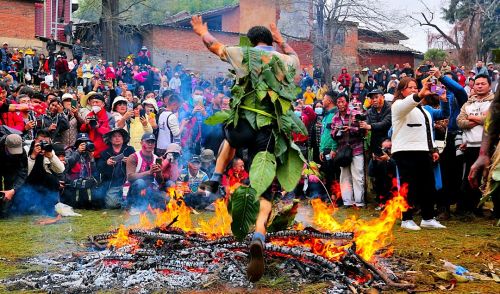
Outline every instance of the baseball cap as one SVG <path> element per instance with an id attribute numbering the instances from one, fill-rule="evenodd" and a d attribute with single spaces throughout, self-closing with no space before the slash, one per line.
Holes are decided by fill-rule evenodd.
<path id="1" fill-rule="evenodd" d="M 17 155 L 22 154 L 23 149 L 22 148 L 22 137 L 16 134 L 11 134 L 6 137 L 5 145 L 7 149 L 8 152 L 13 155 Z"/>
<path id="2" fill-rule="evenodd" d="M 393 74 L 389 77 L 393 77 L 397 78 L 397 75 L 395 74 Z"/>
<path id="3" fill-rule="evenodd" d="M 381 90 L 377 89 L 375 89 L 373 90 L 366 95 L 369 96 L 376 94 L 379 94 L 384 95 L 384 94 Z"/>
<path id="4" fill-rule="evenodd" d="M 201 162 L 206 163 L 214 161 L 216 159 L 214 153 L 215 152 L 210 149 L 205 149 L 201 152 L 200 157 Z"/>
<path id="5" fill-rule="evenodd" d="M 175 143 L 172 143 L 167 146 L 166 153 L 181 153 L 182 148 L 181 147 L 180 145 Z"/>
<path id="6" fill-rule="evenodd" d="M 142 136 L 141 141 L 145 141 L 152 140 L 156 141 L 156 138 L 154 134 L 152 133 L 146 133 Z"/>
<path id="7" fill-rule="evenodd" d="M 195 163 L 196 162 L 201 163 L 200 157 L 198 155 L 194 155 L 190 158 L 189 162 L 191 163 Z"/>

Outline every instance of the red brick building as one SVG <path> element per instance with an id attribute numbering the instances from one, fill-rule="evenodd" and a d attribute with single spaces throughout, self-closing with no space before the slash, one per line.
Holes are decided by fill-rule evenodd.
<path id="1" fill-rule="evenodd" d="M 56 39 L 65 41 L 64 37 L 63 28 L 71 19 L 72 4 L 70 0 L 0 0 L 0 41 L 4 42 L 8 42 L 10 47 L 27 47 L 44 48 L 43 43 L 37 40 L 35 36 L 50 37 L 51 32 L 56 32 Z"/>
<path id="2" fill-rule="evenodd" d="M 205 73 L 209 76 L 215 75 L 218 71 L 226 72 L 230 65 L 222 62 L 214 55 L 207 50 L 198 36 L 192 32 L 190 24 L 191 16 L 185 12 L 168 18 L 165 25 L 148 25 L 143 27 L 143 44 L 151 50 L 153 64 L 162 65 L 166 60 L 170 60 L 174 64 L 180 61 L 188 68 Z M 239 45 L 240 35 L 244 35 L 252 26 L 259 25 L 267 26 L 271 23 L 276 23 L 281 16 L 280 11 L 274 1 L 266 0 L 241 0 L 239 4 L 201 13 L 212 34 L 221 42 L 228 45 Z M 288 43 L 298 52 L 302 67 L 313 67 L 313 45 L 308 41 L 289 39 Z"/>

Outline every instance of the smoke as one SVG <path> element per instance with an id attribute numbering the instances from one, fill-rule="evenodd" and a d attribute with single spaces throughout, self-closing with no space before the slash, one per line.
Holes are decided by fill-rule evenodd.
<path id="1" fill-rule="evenodd" d="M 59 200 L 59 195 L 58 191 L 50 190 L 42 186 L 36 186 L 25 184 L 16 192 L 12 200 L 12 204 L 9 211 L 9 214 L 14 215 L 39 214 L 40 215 L 54 216 L 56 215 L 55 206 Z"/>

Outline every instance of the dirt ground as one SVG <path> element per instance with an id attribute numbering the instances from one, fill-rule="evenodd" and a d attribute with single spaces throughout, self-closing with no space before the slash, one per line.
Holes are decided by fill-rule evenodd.
<path id="1" fill-rule="evenodd" d="M 498 269 L 500 265 L 500 228 L 494 226 L 492 220 L 474 218 L 466 219 L 453 218 L 443 223 L 449 228 L 442 230 L 403 231 L 398 224 L 394 228 L 394 257 L 411 265 L 410 271 L 406 273 L 406 279 L 417 284 L 416 292 L 429 293 L 500 293 L 500 284 L 493 281 L 475 281 L 457 284 L 450 290 L 444 290 L 444 287 L 452 288 L 451 283 L 434 277 L 431 271 L 443 271 L 441 258 L 460 265 L 475 273 L 487 271 L 489 266 Z M 78 211 L 83 217 L 65 218 L 54 225 L 39 225 L 34 223 L 41 217 L 32 216 L 8 218 L 0 220 L 0 279 L 14 275 L 42 269 L 28 266 L 22 262 L 25 258 L 44 254 L 65 253 L 85 250 L 83 243 L 88 235 L 103 233 L 127 222 L 128 217 L 123 211 Z M 281 277 L 276 273 L 267 271 L 266 275 L 252 290 L 242 289 L 228 289 L 221 285 L 216 285 L 209 290 L 195 291 L 197 293 L 324 293 L 328 283 L 318 283 L 298 287 L 293 282 Z M 366 219 L 377 217 L 379 213 L 372 208 L 360 209 L 339 209 L 335 217 L 341 220 L 353 214 Z M 310 207 L 305 203 L 299 212 L 298 219 L 306 223 L 309 221 Z M 208 212 L 195 217 L 207 218 L 212 213 Z M 8 292 L 1 284 L 0 293 Z"/>

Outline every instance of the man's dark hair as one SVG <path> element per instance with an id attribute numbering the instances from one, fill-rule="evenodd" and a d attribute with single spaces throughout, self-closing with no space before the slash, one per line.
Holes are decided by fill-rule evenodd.
<path id="1" fill-rule="evenodd" d="M 18 94 L 20 95 L 24 94 L 30 97 L 31 99 L 34 95 L 34 90 L 30 87 L 26 86 L 21 89 L 20 90 Z"/>
<path id="2" fill-rule="evenodd" d="M 337 97 L 335 97 L 333 101 L 334 101 L 334 104 L 338 104 L 337 103 L 340 98 L 343 98 L 347 101 L 349 101 L 348 96 L 344 94 L 342 94 L 338 95 Z"/>
<path id="3" fill-rule="evenodd" d="M 49 132 L 49 131 L 41 129 L 42 130 L 38 130 L 36 136 L 36 138 L 43 137 L 48 137 L 50 138 L 51 136 Z"/>
<path id="4" fill-rule="evenodd" d="M 198 86 L 197 86 L 193 89 L 193 93 L 195 91 L 199 91 L 204 92 L 204 89 L 202 87 Z"/>
<path id="5" fill-rule="evenodd" d="M 168 98 L 175 92 L 171 90 L 165 90 L 162 94 L 162 100 L 165 100 L 165 98 Z"/>
<path id="6" fill-rule="evenodd" d="M 168 101 L 168 105 L 174 104 L 175 103 L 179 103 L 179 105 L 182 101 L 180 97 L 177 95 L 175 94 L 171 96 L 170 97 Z"/>
<path id="7" fill-rule="evenodd" d="M 333 102 L 335 100 L 338 94 L 339 93 L 332 90 L 330 90 L 324 94 L 326 95 L 324 96 L 327 96 L 331 98 Z"/>
<path id="8" fill-rule="evenodd" d="M 453 80 L 458 83 L 459 81 L 458 82 L 458 77 L 455 73 L 451 71 L 448 71 L 443 74 L 445 75 L 450 75 Z"/>
<path id="9" fill-rule="evenodd" d="M 474 81 L 476 81 L 480 78 L 484 78 L 487 79 L 488 85 L 489 83 L 490 87 L 492 82 L 490 77 L 488 76 L 490 75 L 484 74 L 478 74 L 480 75 L 476 75 L 474 79 Z"/>
<path id="10" fill-rule="evenodd" d="M 36 91 L 38 92 L 34 92 L 33 96 L 29 98 L 39 99 L 41 101 L 46 101 L 46 97 L 40 92 Z"/>
<path id="11" fill-rule="evenodd" d="M 273 42 L 273 38 L 270 30 L 267 28 L 263 26 L 254 26 L 248 31 L 247 36 L 250 40 L 253 46 L 257 46 L 257 44 L 262 43 L 264 43 L 269 46 L 272 46 Z"/>

